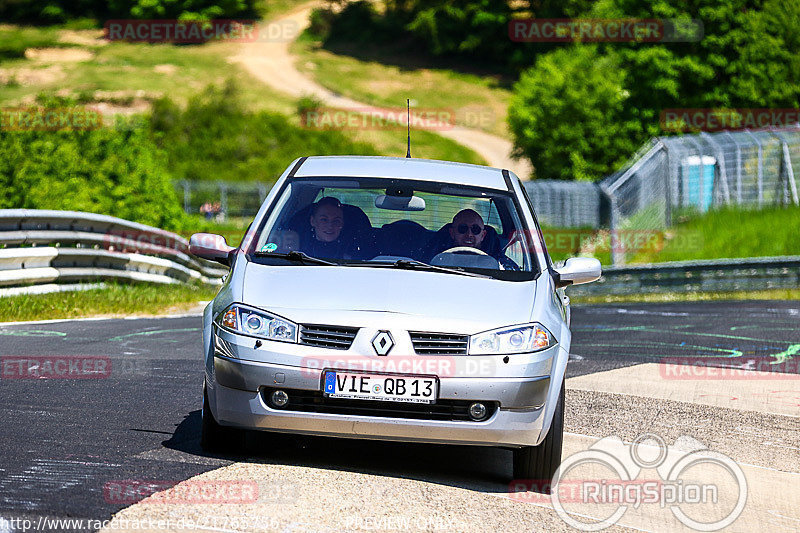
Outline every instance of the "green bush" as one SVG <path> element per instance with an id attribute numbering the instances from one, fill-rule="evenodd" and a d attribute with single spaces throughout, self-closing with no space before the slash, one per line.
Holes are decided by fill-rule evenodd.
<path id="1" fill-rule="evenodd" d="M 339 131 L 307 129 L 291 124 L 285 116 L 268 112 L 253 113 L 244 109 L 239 103 L 236 88 L 230 84 L 222 88 L 209 87 L 205 92 L 191 100 L 185 110 L 167 98 L 154 102 L 151 123 L 156 142 L 167 152 L 171 172 L 175 179 L 274 182 L 290 162 L 298 157 L 310 155 L 378 155 L 371 145 L 353 142 Z M 302 100 L 297 108 L 314 104 L 312 100 Z"/>
<path id="2" fill-rule="evenodd" d="M 16 208 L 77 210 L 112 215 L 129 220 L 173 230 L 181 230 L 186 219 L 172 185 L 164 154 L 153 143 L 148 128 L 139 121 L 120 121 L 115 126 L 86 131 L 0 131 L 0 208 Z"/>
<path id="3" fill-rule="evenodd" d="M 535 167 L 537 178 L 593 180 L 601 177 L 623 162 L 638 148 L 642 130 L 634 110 L 628 104 L 629 93 L 626 89 L 626 72 L 620 68 L 616 56 L 609 54 L 601 57 L 594 46 L 578 46 L 559 50 L 541 57 L 534 67 L 524 72 L 514 88 L 514 95 L 509 106 L 508 124 L 515 139 L 518 154 L 530 158 Z"/>

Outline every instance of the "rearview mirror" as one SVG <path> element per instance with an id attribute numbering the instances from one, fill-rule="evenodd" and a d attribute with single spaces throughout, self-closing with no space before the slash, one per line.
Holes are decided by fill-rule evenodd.
<path id="1" fill-rule="evenodd" d="M 599 260 L 592 258 L 582 258 L 571 258 L 567 260 L 564 266 L 554 269 L 557 275 L 556 284 L 557 287 L 564 287 L 570 285 L 574 285 L 587 283 L 598 280 L 602 272 Z"/>
<path id="2" fill-rule="evenodd" d="M 220 263 L 226 266 L 231 266 L 230 253 L 236 249 L 227 244 L 226 240 L 223 236 L 209 233 L 196 233 L 191 236 L 189 249 L 190 253 L 198 257 Z"/>
<path id="3" fill-rule="evenodd" d="M 426 207 L 424 199 L 416 196 L 403 196 L 379 195 L 375 201 L 375 207 L 385 209 L 403 211 L 423 211 Z"/>

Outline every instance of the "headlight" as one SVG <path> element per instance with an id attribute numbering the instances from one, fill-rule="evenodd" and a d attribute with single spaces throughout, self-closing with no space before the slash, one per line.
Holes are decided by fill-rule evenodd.
<path id="1" fill-rule="evenodd" d="M 469 346 L 469 355 L 476 355 L 503 354 L 523 353 L 539 351 L 558 344 L 556 340 L 549 331 L 540 324 L 534 323 L 528 325 L 497 329 L 477 334 L 470 337 Z"/>
<path id="2" fill-rule="evenodd" d="M 239 304 L 233 304 L 218 318 L 218 325 L 229 330 L 265 339 L 288 342 L 297 342 L 297 325 L 287 320 L 262 311 L 253 309 Z"/>

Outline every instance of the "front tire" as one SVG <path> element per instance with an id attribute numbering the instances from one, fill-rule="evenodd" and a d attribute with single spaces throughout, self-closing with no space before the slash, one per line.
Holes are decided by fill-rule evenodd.
<path id="1" fill-rule="evenodd" d="M 214 418 L 210 408 L 206 389 L 204 386 L 200 445 L 203 450 L 207 452 L 222 452 L 235 450 L 239 448 L 243 442 L 244 434 L 243 430 L 235 428 L 220 425 Z"/>
<path id="2" fill-rule="evenodd" d="M 537 446 L 517 448 L 513 450 L 513 474 L 515 479 L 528 480 L 533 484 L 531 490 L 551 494 L 551 482 L 556 471 L 561 462 L 563 439 L 565 388 L 563 381 L 550 429 L 544 440 Z"/>

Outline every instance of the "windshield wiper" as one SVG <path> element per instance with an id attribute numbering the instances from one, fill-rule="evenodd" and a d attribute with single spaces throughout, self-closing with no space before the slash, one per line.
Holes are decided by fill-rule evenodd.
<path id="1" fill-rule="evenodd" d="M 262 251 L 256 251 L 254 254 L 255 257 L 277 257 L 300 263 L 333 266 L 340 266 L 339 264 L 315 257 L 310 256 L 302 252 L 293 250 L 286 253 L 278 253 Z"/>
<path id="2" fill-rule="evenodd" d="M 470 272 L 459 269 L 431 265 L 421 261 L 409 259 L 400 259 L 393 262 L 376 262 L 372 264 L 380 264 L 391 267 L 412 270 L 420 270 L 438 272 L 468 276 L 472 277 L 491 278 L 491 276 Z M 358 266 L 369 266 L 369 263 L 363 263 Z"/>

